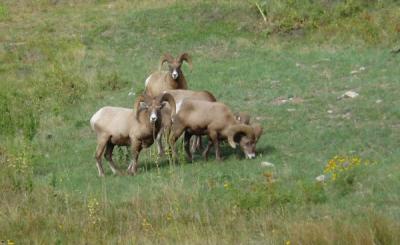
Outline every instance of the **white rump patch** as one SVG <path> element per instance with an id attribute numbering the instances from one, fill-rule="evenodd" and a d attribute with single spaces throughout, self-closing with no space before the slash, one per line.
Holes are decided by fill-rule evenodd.
<path id="1" fill-rule="evenodd" d="M 178 113 L 180 111 L 183 101 L 182 100 L 180 101 L 176 104 L 176 113 Z"/>

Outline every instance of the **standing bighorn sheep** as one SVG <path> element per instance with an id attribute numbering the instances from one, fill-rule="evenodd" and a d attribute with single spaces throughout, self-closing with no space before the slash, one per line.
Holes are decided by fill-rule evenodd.
<path id="1" fill-rule="evenodd" d="M 91 127 L 96 132 L 97 138 L 97 146 L 95 155 L 99 176 L 104 176 L 104 172 L 101 161 L 103 154 L 108 161 L 114 174 L 118 172 L 112 159 L 112 153 L 115 145 L 124 146 L 131 145 L 133 157 L 131 162 L 127 170 L 129 174 L 136 174 L 138 165 L 138 157 L 141 150 L 152 145 L 156 136 L 161 128 L 163 120 L 170 120 L 175 114 L 176 108 L 174 99 L 170 94 L 166 93 L 159 96 L 152 98 L 146 95 L 140 95 L 136 100 L 134 104 L 134 110 L 125 108 L 115 107 L 104 107 L 95 113 L 90 120 Z M 162 116 L 161 110 L 166 104 L 166 102 L 169 102 L 171 115 L 166 119 Z"/>
<path id="2" fill-rule="evenodd" d="M 175 59 L 169 54 L 165 54 L 161 57 L 160 64 L 160 70 L 162 65 L 166 62 L 168 63 L 169 71 L 158 71 L 153 73 L 146 79 L 145 84 L 145 93 L 150 96 L 153 97 L 157 96 L 163 92 L 168 90 L 179 89 L 186 89 L 188 88 L 186 80 L 182 72 L 181 67 L 184 60 L 189 64 L 191 70 L 192 68 L 192 64 L 191 57 L 187 53 L 183 53 Z"/>
<path id="3" fill-rule="evenodd" d="M 262 133 L 262 127 L 259 125 L 247 125 L 239 123 L 231 111 L 224 103 L 185 99 L 179 107 L 179 110 L 173 120 L 174 122 L 172 132 L 172 144 L 174 145 L 176 141 L 184 131 L 184 144 L 186 153 L 190 161 L 192 161 L 192 155 L 189 148 L 189 142 L 192 135 L 208 135 L 209 139 L 209 143 L 203 154 L 206 160 L 210 149 L 214 144 L 216 151 L 216 159 L 221 160 L 219 144 L 220 140 L 227 139 L 232 148 L 236 148 L 237 143 L 245 154 L 246 158 L 255 158 L 255 146 Z M 176 155 L 174 148 L 173 154 Z"/>

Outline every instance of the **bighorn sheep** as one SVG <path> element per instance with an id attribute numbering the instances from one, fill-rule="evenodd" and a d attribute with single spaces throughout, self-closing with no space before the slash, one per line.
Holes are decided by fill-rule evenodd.
<path id="1" fill-rule="evenodd" d="M 182 72 L 181 67 L 184 60 L 189 64 L 191 70 L 192 68 L 192 64 L 191 57 L 187 53 L 183 53 L 175 59 L 171 55 L 167 53 L 162 56 L 160 62 L 160 69 L 163 64 L 167 61 L 169 67 L 169 71 L 158 71 L 153 73 L 146 79 L 145 84 L 145 93 L 150 96 L 153 97 L 157 96 L 163 92 L 168 90 L 177 89 L 186 89 L 188 88 L 186 80 Z"/>
<path id="2" fill-rule="evenodd" d="M 192 135 L 208 135 L 210 141 L 203 155 L 207 160 L 209 149 L 214 145 L 216 149 L 216 159 L 221 161 L 219 142 L 221 140 L 227 139 L 232 148 L 236 148 L 237 143 L 245 154 L 246 158 L 255 158 L 255 146 L 262 133 L 262 127 L 259 125 L 247 125 L 239 123 L 232 112 L 225 104 L 218 102 L 213 102 L 185 99 L 180 106 L 179 110 L 173 120 L 174 122 L 172 132 L 172 144 L 174 145 L 176 141 L 184 131 L 184 144 L 186 153 L 190 161 L 192 161 L 192 155 L 189 148 L 189 141 Z M 176 154 L 174 149 L 174 155 Z"/>
<path id="3" fill-rule="evenodd" d="M 118 172 L 112 159 L 112 152 L 115 145 L 124 146 L 131 145 L 133 157 L 131 162 L 127 170 L 129 174 L 135 174 L 137 170 L 139 154 L 143 147 L 148 147 L 152 145 L 156 136 L 161 128 L 162 120 L 170 120 L 175 113 L 176 106 L 173 98 L 170 94 L 166 93 L 159 96 L 152 98 L 146 95 L 140 95 L 135 101 L 134 110 L 126 108 L 114 107 L 104 107 L 95 113 L 90 120 L 91 127 L 96 132 L 97 138 L 97 146 L 95 155 L 99 176 L 104 176 L 104 172 L 101 161 L 103 152 L 105 157 L 109 162 L 111 169 L 114 174 Z M 166 105 L 166 102 L 169 102 L 171 115 L 168 115 L 168 119 L 164 119 L 161 113 L 161 109 Z"/>
<path id="4" fill-rule="evenodd" d="M 213 102 L 217 101 L 213 94 L 207 91 L 199 91 L 187 90 L 178 89 L 174 90 L 169 90 L 162 92 L 171 94 L 174 98 L 176 105 L 176 111 L 178 112 L 179 110 L 183 100 L 188 98 L 196 100 L 200 100 Z M 162 136 L 163 130 L 162 128 L 157 136 L 157 146 L 159 154 L 163 155 Z M 199 148 L 201 145 L 201 137 L 196 137 L 193 143 L 192 148 Z M 164 117 L 167 118 L 171 114 L 168 106 L 162 110 L 163 115 L 165 113 Z M 171 120 L 164 120 L 164 127 L 167 128 L 171 127 L 171 123 L 170 125 Z"/>

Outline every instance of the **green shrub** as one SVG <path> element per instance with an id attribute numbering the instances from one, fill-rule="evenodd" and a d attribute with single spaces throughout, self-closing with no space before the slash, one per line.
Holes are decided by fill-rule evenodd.
<path id="1" fill-rule="evenodd" d="M 304 1 L 284 0 L 264 0 L 259 3 L 257 11 L 262 12 L 268 25 L 269 30 L 274 33 L 285 32 L 289 32 L 293 30 L 304 28 L 309 29 L 315 29 L 329 24 L 338 22 L 340 19 L 353 17 L 364 11 L 374 10 L 383 6 L 391 4 L 391 1 L 382 2 L 358 0 L 332 1 L 302 0 Z"/>

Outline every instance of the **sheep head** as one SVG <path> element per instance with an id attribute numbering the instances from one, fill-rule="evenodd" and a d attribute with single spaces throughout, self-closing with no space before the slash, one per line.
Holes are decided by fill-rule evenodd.
<path id="1" fill-rule="evenodd" d="M 171 117 L 175 115 L 176 111 L 176 107 L 174 99 L 170 94 L 166 93 L 165 93 L 153 98 L 152 97 L 145 95 L 141 95 L 137 98 L 135 102 L 136 117 L 140 122 L 140 113 L 144 112 L 146 116 L 151 124 L 156 124 L 157 122 L 161 122 L 161 109 L 167 104 L 165 103 L 169 103 L 171 108 Z"/>
<path id="2" fill-rule="evenodd" d="M 241 124 L 237 124 L 233 126 L 232 125 L 229 129 L 228 136 L 228 141 L 230 145 L 232 148 L 236 148 L 237 143 L 245 154 L 246 158 L 247 158 L 251 159 L 255 157 L 256 145 L 256 144 L 262 133 L 262 127 L 259 125 L 252 125 L 252 126 Z"/>
<path id="3" fill-rule="evenodd" d="M 177 78 L 182 75 L 181 67 L 183 63 L 183 61 L 186 61 L 189 65 L 191 70 L 192 68 L 192 63 L 191 58 L 187 53 L 183 53 L 180 55 L 175 59 L 174 59 L 172 55 L 168 53 L 166 53 L 161 57 L 160 64 L 160 70 L 162 66 L 166 61 L 168 63 L 169 71 L 173 80 L 179 79 Z"/>

